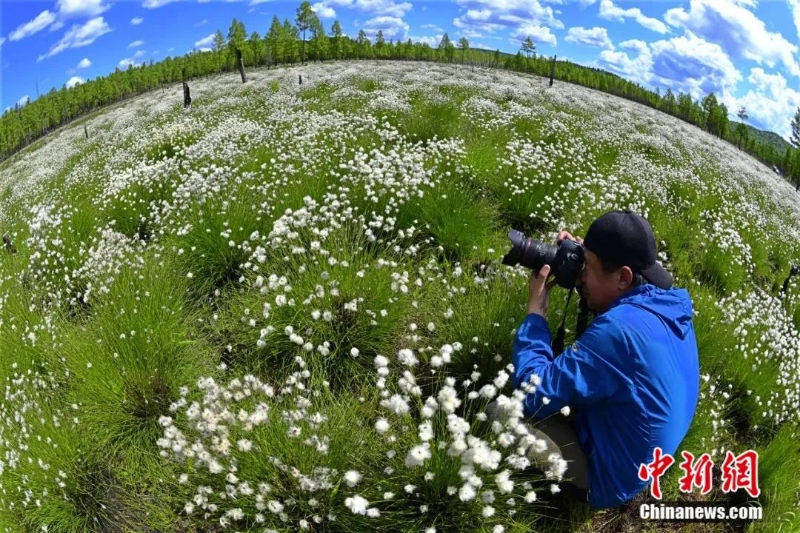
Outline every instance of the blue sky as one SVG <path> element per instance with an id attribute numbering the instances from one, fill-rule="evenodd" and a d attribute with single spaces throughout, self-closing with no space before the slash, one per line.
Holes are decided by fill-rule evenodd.
<path id="1" fill-rule="evenodd" d="M 463 0 L 424 2 L 397 0 L 328 0 L 311 3 L 328 32 L 334 19 L 339 19 L 345 33 L 354 37 L 362 27 L 372 39 L 380 28 L 388 38 L 438 43 L 445 31 L 453 40 L 465 35 L 471 46 L 516 53 L 522 40 L 530 36 L 541 53 L 608 70 L 651 88 L 690 92 L 696 99 L 713 90 L 734 115 L 741 105 L 747 108 L 750 124 L 789 137 L 791 116 L 800 104 L 800 61 L 800 0 L 691 0 L 649 1 L 601 0 Z M 116 68 L 184 54 L 191 50 L 211 46 L 210 37 L 218 28 L 226 35 L 233 17 L 243 21 L 248 32 L 266 33 L 273 15 L 293 21 L 300 2 L 265 0 L 69 0 L 35 1 L 1 0 L 0 5 L 0 110 L 38 95 L 50 90 L 108 74 Z"/>

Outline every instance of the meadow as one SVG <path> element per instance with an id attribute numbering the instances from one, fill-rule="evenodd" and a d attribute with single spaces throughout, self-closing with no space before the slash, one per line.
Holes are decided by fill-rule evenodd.
<path id="1" fill-rule="evenodd" d="M 702 372 L 701 398 L 692 428 L 679 449 L 712 456 L 717 473 L 727 451 L 757 450 L 764 520 L 745 524 L 683 524 L 683 531 L 800 531 L 800 450 L 797 439 L 800 395 L 800 287 L 795 276 L 780 290 L 794 262 L 800 262 L 800 203 L 792 185 L 735 147 L 664 113 L 592 90 L 518 73 L 436 64 L 366 61 L 329 63 L 253 71 L 244 85 L 236 74 L 191 81 L 192 108 L 183 109 L 181 87 L 153 92 L 68 126 L 0 165 L 0 233 L 7 232 L 15 251 L 0 249 L 0 532 L 435 531 L 523 532 L 658 531 L 660 525 L 641 522 L 636 506 L 600 511 L 558 497 L 559 464 L 547 476 L 525 473 L 527 445 L 514 424 L 486 431 L 483 414 L 490 400 L 521 402 L 511 383 L 511 344 L 526 311 L 529 270 L 501 265 L 510 227 L 549 243 L 561 228 L 582 236 L 593 219 L 608 210 L 629 208 L 649 218 L 659 243 L 659 259 L 692 295 Z M 677 464 L 660 481 L 666 500 L 748 501 L 743 491 L 681 494 Z M 566 312 L 568 328 L 575 324 L 575 298 L 567 307 L 565 290 L 553 289 L 549 314 L 553 332 Z"/>

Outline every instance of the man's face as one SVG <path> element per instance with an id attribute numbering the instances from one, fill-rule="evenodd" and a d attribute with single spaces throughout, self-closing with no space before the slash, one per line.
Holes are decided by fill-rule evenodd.
<path id="1" fill-rule="evenodd" d="M 605 273 L 597 256 L 585 248 L 584 253 L 584 266 L 578 277 L 578 282 L 589 309 L 598 314 L 606 311 L 617 297 L 625 291 L 620 289 L 620 270 L 607 274 Z"/>

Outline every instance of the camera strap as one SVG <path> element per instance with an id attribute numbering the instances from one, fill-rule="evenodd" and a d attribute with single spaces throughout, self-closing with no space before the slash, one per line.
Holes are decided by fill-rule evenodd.
<path id="1" fill-rule="evenodd" d="M 562 353 L 564 349 L 565 327 L 567 312 L 572 293 L 574 289 L 573 287 L 568 294 L 563 318 L 555 339 L 552 341 L 551 346 L 553 353 L 553 358 Z M 578 305 L 578 314 L 576 322 L 576 338 L 580 337 L 586 329 L 588 324 L 588 316 L 590 311 L 583 296 L 581 296 Z"/>
<path id="2" fill-rule="evenodd" d="M 551 346 L 553 353 L 553 357 L 558 356 L 564 349 L 565 325 L 566 317 L 569 304 L 574 288 L 569 291 L 562 321 L 556 336 L 552 341 Z"/>

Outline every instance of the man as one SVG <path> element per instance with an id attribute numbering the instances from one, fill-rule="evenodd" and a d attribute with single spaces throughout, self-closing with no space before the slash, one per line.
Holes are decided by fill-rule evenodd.
<path id="1" fill-rule="evenodd" d="M 685 289 L 672 288 L 672 277 L 656 260 L 656 245 L 651 226 L 644 218 L 629 211 L 613 211 L 593 221 L 583 241 L 562 230 L 557 240 L 572 239 L 584 244 L 585 262 L 576 284 L 595 318 L 578 340 L 554 359 L 551 347 L 551 335 L 546 318 L 552 281 L 547 281 L 551 268 L 547 265 L 530 276 L 528 314 L 518 329 L 513 347 L 514 387 L 532 380 L 539 383 L 534 392 L 525 396 L 524 414 L 545 420 L 534 424 L 549 445 L 548 455 L 556 446 L 568 464 L 566 477 L 574 477 L 569 491 L 595 508 L 617 507 L 640 493 L 649 484 L 638 477 L 640 465 L 652 462 L 656 446 L 666 454 L 674 454 L 689 429 L 697 405 L 700 377 L 691 298 Z M 572 409 L 571 420 L 558 412 L 567 405 Z"/>

